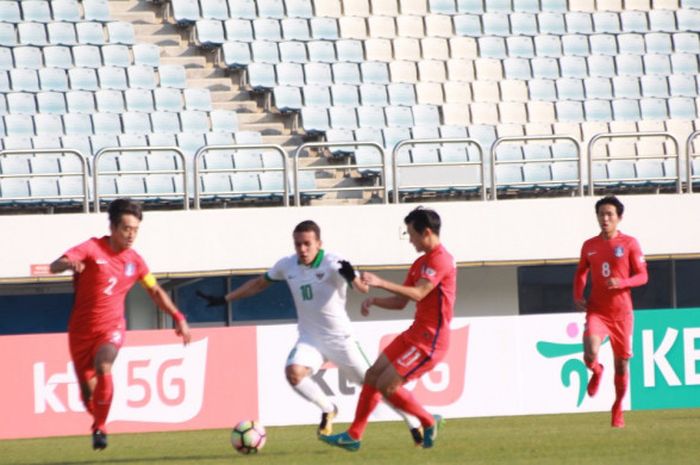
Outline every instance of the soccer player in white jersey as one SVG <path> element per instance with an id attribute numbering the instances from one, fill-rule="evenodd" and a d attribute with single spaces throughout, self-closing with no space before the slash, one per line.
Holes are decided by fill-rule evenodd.
<path id="1" fill-rule="evenodd" d="M 252 296 L 264 290 L 274 281 L 286 281 L 294 300 L 297 312 L 299 337 L 288 357 L 285 370 L 286 378 L 294 390 L 304 398 L 318 406 L 322 412 L 321 421 L 318 430 L 318 435 L 329 435 L 332 431 L 332 423 L 339 410 L 311 376 L 320 369 L 325 361 L 331 361 L 354 383 L 361 385 L 369 363 L 352 335 L 351 323 L 346 311 L 347 293 L 348 284 L 364 294 L 370 289 L 360 278 L 349 262 L 322 249 L 320 228 L 315 222 L 308 220 L 298 224 L 293 231 L 293 239 L 296 253 L 281 259 L 267 272 L 248 281 L 224 296 L 211 296 L 198 291 L 198 295 L 208 301 L 209 306 L 225 305 L 231 301 Z M 419 419 L 397 411 L 406 421 L 415 444 L 422 445 L 422 434 Z"/>

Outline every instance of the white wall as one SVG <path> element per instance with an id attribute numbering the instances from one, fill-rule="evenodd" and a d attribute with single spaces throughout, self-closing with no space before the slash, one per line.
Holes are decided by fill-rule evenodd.
<path id="1" fill-rule="evenodd" d="M 279 207 L 184 211 L 146 212 L 136 246 L 155 273 L 188 273 L 220 271 L 260 270 L 269 267 L 278 257 L 292 252 L 291 231 L 300 220 L 315 219 L 322 228 L 325 247 L 349 258 L 356 265 L 367 266 L 409 265 L 417 256 L 403 235 L 402 219 L 416 204 L 395 205 Z M 578 198 L 532 199 L 428 203 L 423 205 L 436 209 L 443 218 L 443 241 L 459 263 L 473 264 L 531 260 L 576 259 L 582 241 L 598 232 L 594 214 L 594 197 Z M 0 217 L 0 243 L 5 244 L 0 269 L 0 278 L 30 278 L 30 264 L 48 264 L 68 248 L 92 236 L 108 233 L 107 214 L 94 214 L 21 215 Z M 679 255 L 700 253 L 700 194 L 678 195 L 641 195 L 621 197 L 628 210 L 620 229 L 639 238 L 646 255 Z"/>

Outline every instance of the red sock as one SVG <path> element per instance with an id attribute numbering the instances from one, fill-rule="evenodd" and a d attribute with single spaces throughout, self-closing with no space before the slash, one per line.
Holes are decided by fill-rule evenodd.
<path id="1" fill-rule="evenodd" d="M 614 378 L 615 389 L 616 393 L 616 398 L 615 402 L 617 403 L 621 402 L 624 397 L 626 393 L 628 382 L 628 374 L 626 373 L 621 375 L 616 374 Z"/>
<path id="2" fill-rule="evenodd" d="M 423 427 L 431 427 L 434 423 L 433 416 L 424 409 L 415 399 L 412 393 L 403 387 L 399 387 L 388 400 L 392 405 L 398 409 L 417 417 L 420 421 Z"/>
<path id="3" fill-rule="evenodd" d="M 105 424 L 111 405 L 113 394 L 113 383 L 111 374 L 104 374 L 100 375 L 97 375 L 97 384 L 94 392 L 93 399 L 94 422 L 93 429 L 99 429 L 105 432 Z"/>
<path id="4" fill-rule="evenodd" d="M 601 366 L 596 359 L 591 362 L 587 361 L 584 359 L 586 366 L 590 369 L 596 374 L 600 374 Z"/>
<path id="5" fill-rule="evenodd" d="M 381 393 L 374 387 L 364 383 L 359 397 L 355 415 L 353 422 L 348 430 L 349 435 L 353 438 L 358 440 L 361 439 L 368 422 L 369 416 L 376 407 L 381 399 Z"/>

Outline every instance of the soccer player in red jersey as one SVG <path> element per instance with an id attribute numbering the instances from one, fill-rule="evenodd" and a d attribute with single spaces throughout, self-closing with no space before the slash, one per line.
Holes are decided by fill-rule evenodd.
<path id="1" fill-rule="evenodd" d="M 593 373 L 587 387 L 588 394 L 593 397 L 597 392 L 604 367 L 597 361 L 600 345 L 607 335 L 610 339 L 614 355 L 615 375 L 614 381 L 616 396 L 612 409 L 612 427 L 624 428 L 622 402 L 628 386 L 628 363 L 632 355 L 631 346 L 631 339 L 633 327 L 633 310 L 631 294 L 631 288 L 645 285 L 648 279 L 646 263 L 639 245 L 636 239 L 621 232 L 616 228 L 623 217 L 624 205 L 614 196 L 607 196 L 597 201 L 595 208 L 601 234 L 585 241 L 582 247 L 580 259 L 575 275 L 573 288 L 575 307 L 581 311 L 586 311 L 586 323 L 583 338 L 585 363 Z M 591 291 L 588 300 L 583 297 L 589 270 L 591 275 Z"/>
<path id="2" fill-rule="evenodd" d="M 352 451 L 357 451 L 369 417 L 383 395 L 394 407 L 418 417 L 424 429 L 423 448 L 432 448 L 443 420 L 441 416 L 428 413 L 403 386 L 406 382 L 418 378 L 431 370 L 445 357 L 449 344 L 449 325 L 453 315 L 453 307 L 456 294 L 456 268 L 454 260 L 441 243 L 439 237 L 441 222 L 439 215 L 432 210 L 419 207 L 410 212 L 404 220 L 411 244 L 423 254 L 413 263 L 403 284 L 387 281 L 372 273 L 364 272 L 361 277 L 366 284 L 387 290 L 394 296 L 378 298 L 372 296 L 362 303 L 362 314 L 366 316 L 373 305 L 390 310 L 403 310 L 410 300 L 416 302 L 416 312 L 413 324 L 390 343 L 366 373 L 353 422 L 348 431 L 336 435 L 319 437 L 326 443 Z"/>
<path id="3" fill-rule="evenodd" d="M 84 405 L 95 421 L 92 426 L 93 449 L 100 450 L 107 447 L 106 422 L 113 397 L 112 366 L 123 343 L 125 334 L 124 302 L 126 295 L 135 282 L 139 281 L 157 306 L 172 316 L 176 324 L 176 331 L 186 345 L 190 340 L 190 332 L 186 320 L 163 289 L 159 286 L 142 258 L 132 247 L 137 235 L 142 217 L 141 206 L 127 199 L 117 199 L 109 205 L 109 215 L 111 235 L 90 239 L 70 249 L 50 265 L 51 273 L 58 273 L 68 270 L 74 271 L 74 283 L 75 299 L 68 326 L 69 346 Z"/>

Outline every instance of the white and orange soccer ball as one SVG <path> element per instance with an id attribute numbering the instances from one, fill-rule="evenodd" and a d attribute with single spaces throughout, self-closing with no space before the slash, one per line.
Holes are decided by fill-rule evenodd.
<path id="1" fill-rule="evenodd" d="M 264 427 L 259 421 L 245 420 L 238 423 L 233 429 L 231 435 L 231 443 L 235 450 L 242 454 L 253 454 L 262 449 L 266 442 L 266 432 Z"/>

